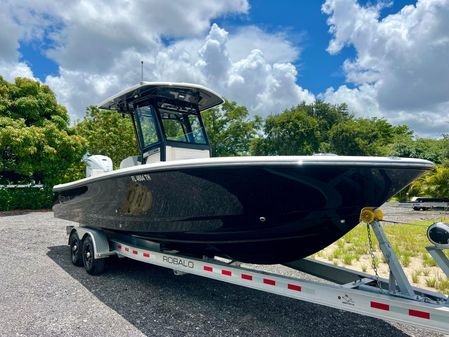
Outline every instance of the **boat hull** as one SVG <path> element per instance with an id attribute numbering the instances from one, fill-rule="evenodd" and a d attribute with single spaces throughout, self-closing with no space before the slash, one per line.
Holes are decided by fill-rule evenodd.
<path id="1" fill-rule="evenodd" d="M 353 228 L 358 222 L 360 210 L 364 207 L 377 207 L 431 167 L 428 162 L 422 161 L 422 165 L 405 165 L 401 162 L 360 163 L 348 161 L 336 163 L 328 162 L 292 160 L 285 162 L 248 162 L 243 160 L 229 164 L 177 165 L 145 165 L 136 170 L 121 171 L 93 179 L 54 188 L 59 195 L 53 209 L 56 217 L 77 222 L 82 225 L 139 236 L 160 243 L 163 248 L 180 250 L 185 253 L 227 257 L 244 262 L 261 263 L 280 263 L 296 260 L 317 252 L 338 239 Z"/>

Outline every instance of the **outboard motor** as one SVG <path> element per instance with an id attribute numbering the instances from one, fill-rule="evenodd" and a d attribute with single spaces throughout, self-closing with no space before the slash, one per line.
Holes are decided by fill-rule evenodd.
<path id="1" fill-rule="evenodd" d="M 112 160 L 108 157 L 103 155 L 86 155 L 82 158 L 86 163 L 86 177 L 97 176 L 113 170 Z"/>
<path id="2" fill-rule="evenodd" d="M 427 231 L 427 236 L 430 242 L 432 242 L 437 248 L 444 249 L 449 249 L 449 224 L 447 223 L 441 222 L 437 222 L 431 225 L 430 225 Z"/>

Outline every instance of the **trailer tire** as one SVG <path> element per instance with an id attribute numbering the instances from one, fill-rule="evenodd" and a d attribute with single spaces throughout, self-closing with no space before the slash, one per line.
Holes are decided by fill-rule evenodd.
<path id="1" fill-rule="evenodd" d="M 101 274 L 104 270 L 105 264 L 105 258 L 99 259 L 95 259 L 94 246 L 91 236 L 87 234 L 83 240 L 82 251 L 82 255 L 84 267 L 87 273 L 91 275 L 97 275 Z"/>
<path id="2" fill-rule="evenodd" d="M 72 231 L 69 237 L 69 244 L 70 248 L 71 260 L 72 264 L 76 266 L 83 266 L 82 247 L 82 243 L 78 236 L 78 235 L 76 231 Z"/>

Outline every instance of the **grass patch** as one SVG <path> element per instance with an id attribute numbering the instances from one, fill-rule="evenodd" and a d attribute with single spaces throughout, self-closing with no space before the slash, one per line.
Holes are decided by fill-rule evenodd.
<path id="1" fill-rule="evenodd" d="M 437 221 L 449 222 L 449 218 L 444 219 L 425 220 L 407 224 L 383 224 L 384 231 L 392 245 L 393 250 L 410 277 L 412 282 L 419 285 L 425 285 L 446 294 L 449 294 L 449 279 L 438 274 L 439 268 L 434 260 L 427 251 L 425 247 L 430 245 L 426 235 L 427 229 L 429 225 Z M 367 230 L 366 225 L 358 225 L 343 237 L 330 246 L 324 251 L 318 252 L 315 256 L 325 258 L 335 265 L 342 265 L 351 266 L 366 273 L 368 268 L 372 274 L 371 259 L 369 252 Z M 380 252 L 377 239 L 372 231 L 371 234 L 372 242 L 375 253 L 375 263 L 383 277 L 388 277 L 388 266 L 385 258 Z M 449 249 L 444 252 L 449 256 Z"/>
<path id="2" fill-rule="evenodd" d="M 426 267 L 432 267 L 437 266 L 437 264 L 436 262 L 430 254 L 427 251 L 422 254 L 423 265 Z"/>
<path id="3" fill-rule="evenodd" d="M 408 251 L 402 251 L 401 255 L 400 256 L 400 260 L 402 264 L 404 267 L 408 267 L 409 266 L 411 262 L 411 258 L 413 254 L 414 253 L 412 253 Z"/>
<path id="4" fill-rule="evenodd" d="M 425 280 L 427 281 L 425 281 L 427 286 L 430 287 L 435 288 L 437 282 L 437 278 L 435 277 L 430 277 Z"/>
<path id="5" fill-rule="evenodd" d="M 351 253 L 348 253 L 343 255 L 343 263 L 346 265 L 351 265 L 353 260 L 357 258 L 357 256 Z"/>
<path id="6" fill-rule="evenodd" d="M 443 293 L 449 295 L 449 279 L 445 277 L 441 277 L 438 281 L 437 285 L 437 289 Z"/>

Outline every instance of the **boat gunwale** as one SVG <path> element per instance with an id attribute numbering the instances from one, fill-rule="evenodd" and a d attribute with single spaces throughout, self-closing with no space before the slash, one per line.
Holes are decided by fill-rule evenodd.
<path id="1" fill-rule="evenodd" d="M 389 157 L 324 156 L 253 156 L 251 157 L 231 157 L 209 158 L 181 160 L 165 162 L 146 164 L 115 170 L 96 176 L 83 178 L 72 182 L 56 185 L 52 188 L 54 192 L 58 192 L 87 185 L 87 184 L 112 178 L 158 172 L 185 169 L 225 167 L 248 167 L 263 166 L 267 167 L 280 166 L 311 166 L 315 165 L 324 166 L 339 166 L 352 167 L 369 166 L 377 168 L 393 168 L 430 170 L 434 167 L 434 163 L 422 159 Z"/>

